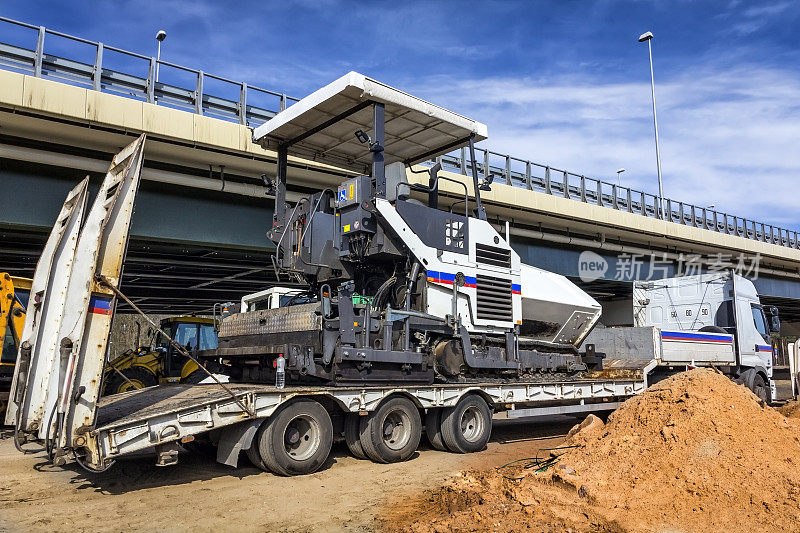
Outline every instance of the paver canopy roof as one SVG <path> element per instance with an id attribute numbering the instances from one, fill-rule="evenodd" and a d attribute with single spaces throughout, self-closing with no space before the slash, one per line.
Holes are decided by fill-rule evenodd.
<path id="1" fill-rule="evenodd" d="M 399 161 L 411 164 L 451 151 L 467 144 L 470 134 L 475 134 L 475 143 L 486 138 L 488 134 L 486 125 L 425 101 L 355 72 L 351 72 L 294 104 L 254 130 L 254 141 L 274 150 L 281 144 L 296 141 L 289 148 L 288 154 L 329 164 L 360 173 L 367 174 L 372 161 L 368 147 L 358 141 L 354 133 L 360 129 L 372 136 L 373 110 L 372 101 L 385 104 L 385 147 L 384 155 L 386 164 Z M 351 114 L 309 135 L 311 130 L 353 110 Z M 303 134 L 308 136 L 297 141 Z"/>

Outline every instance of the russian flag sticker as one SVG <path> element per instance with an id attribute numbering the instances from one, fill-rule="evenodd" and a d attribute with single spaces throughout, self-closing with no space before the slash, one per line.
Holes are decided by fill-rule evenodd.
<path id="1" fill-rule="evenodd" d="M 90 299 L 89 306 L 89 313 L 96 314 L 107 315 L 111 314 L 111 302 L 112 298 L 110 296 L 98 295 L 92 295 Z"/>

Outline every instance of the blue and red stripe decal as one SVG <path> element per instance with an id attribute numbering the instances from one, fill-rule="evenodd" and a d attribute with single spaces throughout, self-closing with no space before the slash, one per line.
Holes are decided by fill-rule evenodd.
<path id="1" fill-rule="evenodd" d="M 448 285 L 452 285 L 455 281 L 455 274 L 428 270 L 427 273 L 427 281 L 432 282 Z M 465 287 L 475 288 L 477 283 L 476 277 L 472 276 L 465 276 Z M 519 284 L 512 283 L 512 294 L 521 294 L 521 285 Z"/>
<path id="2" fill-rule="evenodd" d="M 773 353 L 773 349 L 771 346 L 763 345 L 757 345 L 757 351 L 760 352 Z"/>
<path id="3" fill-rule="evenodd" d="M 703 333 L 672 331 L 662 331 L 661 334 L 662 340 L 669 340 L 693 342 L 705 342 L 725 344 L 732 344 L 734 336 L 726 334 Z"/>
<path id="4" fill-rule="evenodd" d="M 90 299 L 88 310 L 91 314 L 110 315 L 111 313 L 111 302 L 112 298 L 109 296 L 92 295 Z"/>
<path id="5" fill-rule="evenodd" d="M 452 285 L 455 281 L 455 274 L 427 270 L 427 280 L 433 282 L 449 285 Z M 470 276 L 465 276 L 465 287 L 470 287 L 475 288 L 477 282 L 476 277 Z"/>

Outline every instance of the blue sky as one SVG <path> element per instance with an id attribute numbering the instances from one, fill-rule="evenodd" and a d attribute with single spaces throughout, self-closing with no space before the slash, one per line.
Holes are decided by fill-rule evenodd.
<path id="1" fill-rule="evenodd" d="M 161 58 L 299 97 L 353 69 L 488 124 L 491 138 L 483 144 L 502 152 L 614 182 L 616 168 L 625 167 L 622 184 L 657 192 L 647 49 L 635 40 L 643 32 L 652 29 L 665 196 L 800 230 L 796 193 L 800 170 L 800 47 L 795 36 L 800 18 L 800 3 L 789 1 L 761 2 L 627 2 L 623 1 L 487 2 L 365 2 L 326 0 L 239 2 L 182 1 L 75 2 L 31 1 L 0 4 L 2 15 L 149 55 L 155 54 L 155 31 L 164 28 L 168 33 Z M 15 35 L 0 40 L 24 39 Z"/>

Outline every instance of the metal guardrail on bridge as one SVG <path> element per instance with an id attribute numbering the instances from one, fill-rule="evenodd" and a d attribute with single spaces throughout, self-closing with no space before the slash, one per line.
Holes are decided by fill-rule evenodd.
<path id="1" fill-rule="evenodd" d="M 258 126 L 299 99 L 212 74 L 48 29 L 0 17 L 0 26 L 31 30 L 31 43 L 35 42 L 35 48 L 20 47 L 0 42 L 0 67 L 10 70 L 193 112 L 250 126 Z M 657 195 L 607 182 L 553 167 L 476 147 L 478 172 L 485 178 L 491 178 L 509 185 L 653 218 L 662 218 Z M 671 222 L 793 248 L 800 248 L 798 232 L 719 211 L 665 198 L 665 218 Z M 61 44 L 86 45 L 91 47 L 94 59 L 91 63 L 47 53 L 45 47 L 48 35 L 64 40 Z M 465 149 L 439 158 L 444 168 L 466 176 L 472 171 Z M 125 67 L 125 71 L 109 67 L 108 60 L 112 53 Z M 159 71 L 169 77 L 170 83 L 157 81 Z M 182 86 L 174 82 L 181 74 L 189 79 Z M 128 74 L 138 68 L 147 72 L 144 76 Z M 266 103 L 253 106 L 253 99 Z M 212 82 L 216 89 L 208 90 Z"/>

